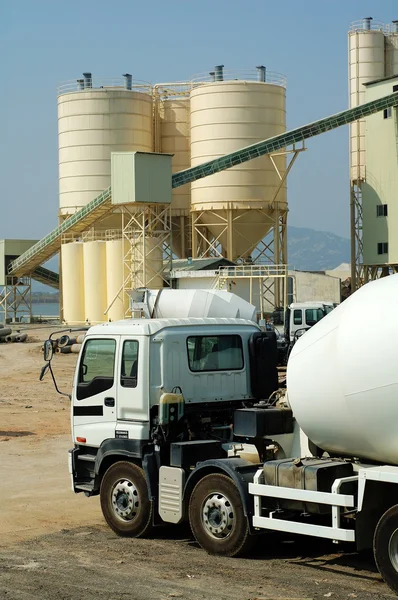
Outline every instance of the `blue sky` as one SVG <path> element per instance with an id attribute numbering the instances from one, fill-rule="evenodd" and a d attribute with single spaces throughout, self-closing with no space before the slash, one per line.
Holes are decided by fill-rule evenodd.
<path id="1" fill-rule="evenodd" d="M 345 109 L 347 105 L 347 32 L 351 22 L 367 16 L 387 22 L 398 18 L 397 1 L 339 0 L 287 0 L 280 2 L 261 0 L 204 0 L 193 2 L 179 0 L 140 2 L 133 0 L 86 0 L 61 2 L 54 0 L 3 0 L 0 4 L 0 51 L 2 56 L 0 163 L 1 191 L 0 238 L 21 237 L 40 238 L 57 225 L 58 188 L 57 125 L 56 88 L 60 81 L 77 79 L 83 71 L 91 71 L 94 77 L 118 77 L 125 72 L 132 73 L 134 78 L 153 82 L 185 80 L 200 72 L 208 72 L 215 64 L 224 64 L 227 69 L 251 69 L 260 63 L 287 76 L 287 124 L 292 128 Z M 329 231 L 347 237 L 349 232 L 348 127 L 309 140 L 307 151 L 299 156 L 288 181 L 289 224 Z"/>

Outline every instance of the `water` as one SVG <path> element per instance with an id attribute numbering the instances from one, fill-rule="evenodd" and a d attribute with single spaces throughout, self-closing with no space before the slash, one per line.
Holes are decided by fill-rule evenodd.
<path id="1" fill-rule="evenodd" d="M 59 308 L 59 303 L 47 303 L 32 303 L 32 312 L 33 316 L 59 316 L 60 309 Z"/>

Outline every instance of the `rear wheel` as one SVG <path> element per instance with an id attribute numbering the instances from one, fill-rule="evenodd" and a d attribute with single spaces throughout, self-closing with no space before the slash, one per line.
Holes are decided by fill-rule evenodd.
<path id="1" fill-rule="evenodd" d="M 199 545 L 209 553 L 233 557 L 246 553 L 252 546 L 253 538 L 249 533 L 249 525 L 247 517 L 245 516 L 239 491 L 233 481 L 227 476 L 220 474 L 212 474 L 204 477 L 197 484 L 192 493 L 189 504 L 189 520 L 192 531 Z"/>
<path id="2" fill-rule="evenodd" d="M 394 592 L 398 593 L 398 505 L 394 505 L 384 513 L 377 524 L 374 536 L 374 555 L 377 567 L 384 580 Z"/>
<path id="3" fill-rule="evenodd" d="M 152 509 L 152 504 L 149 498 L 147 484 L 143 470 L 133 463 L 123 461 L 115 463 L 106 472 L 102 480 L 100 491 L 100 499 L 102 512 L 107 523 L 118 535 L 125 536 L 139 537 L 145 535 L 151 527 Z"/>

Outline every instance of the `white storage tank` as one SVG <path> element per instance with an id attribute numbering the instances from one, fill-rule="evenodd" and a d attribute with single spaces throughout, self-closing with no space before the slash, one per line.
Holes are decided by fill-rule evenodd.
<path id="1" fill-rule="evenodd" d="M 124 239 L 106 240 L 106 274 L 107 296 L 107 309 L 112 304 L 105 317 L 106 320 L 113 321 L 123 319 L 128 308 L 128 297 L 124 298 L 122 288 L 127 275 L 127 269 L 124 263 L 125 247 Z"/>
<path id="2" fill-rule="evenodd" d="M 63 319 L 67 324 L 76 324 L 83 323 L 85 319 L 84 290 L 84 274 L 83 251 L 83 243 L 79 242 L 69 242 L 71 243 L 62 244 L 61 249 L 62 289 L 62 297 Z"/>
<path id="3" fill-rule="evenodd" d="M 126 76 L 124 80 L 94 82 L 90 73 L 86 73 L 84 79 L 60 85 L 58 101 L 59 159 L 59 193 L 60 215 L 68 215 L 85 205 L 110 186 L 111 172 L 111 152 L 122 151 L 142 151 L 151 152 L 153 148 L 152 131 L 152 104 L 151 85 L 137 84 Z"/>
<path id="4" fill-rule="evenodd" d="M 335 454 L 398 465 L 398 438 L 397 433 L 398 411 L 398 322 L 397 318 L 398 275 L 392 275 L 369 283 L 362 287 L 302 336 L 295 345 L 289 359 L 287 371 L 287 386 L 289 401 L 299 425 L 312 442 L 324 450 Z"/>
<path id="5" fill-rule="evenodd" d="M 352 24 L 349 34 L 349 90 L 350 108 L 365 103 L 365 90 L 364 83 L 381 78 L 385 76 L 385 25 L 368 17 Z M 362 119 L 350 125 L 350 171 L 352 180 L 357 180 L 365 178 L 365 120 Z"/>
<path id="6" fill-rule="evenodd" d="M 85 319 L 91 324 L 102 322 L 108 320 L 104 314 L 107 307 L 107 293 L 106 270 L 106 241 L 97 240 L 83 243 L 84 270 Z"/>
<path id="7" fill-rule="evenodd" d="M 219 67 L 214 82 L 196 83 L 191 93 L 191 166 L 195 166 L 286 131 L 285 82 L 283 76 L 274 77 L 267 72 L 266 81 L 256 80 L 222 72 Z M 268 233 L 273 223 L 270 205 L 281 181 L 268 155 L 264 156 L 192 183 L 192 209 L 198 215 L 203 211 L 202 222 L 207 223 L 210 232 L 220 243 L 230 260 L 249 255 L 261 239 Z M 235 232 L 231 257 L 227 249 L 227 227 L 221 232 L 220 225 L 231 227 L 228 218 L 232 220 Z M 286 210 L 286 186 L 283 186 L 276 199 L 280 210 Z M 273 158 L 282 177 L 286 168 L 285 155 Z"/>

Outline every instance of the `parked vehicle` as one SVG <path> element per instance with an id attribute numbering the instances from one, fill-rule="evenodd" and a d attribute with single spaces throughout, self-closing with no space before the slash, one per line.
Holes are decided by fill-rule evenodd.
<path id="1" fill-rule="evenodd" d="M 387 584 L 398 593 L 398 438 L 396 433 L 398 381 L 395 321 L 390 319 L 390 337 L 384 336 L 383 317 L 396 312 L 398 274 L 367 284 L 305 332 L 293 347 L 287 369 L 287 392 L 278 389 L 275 333 L 263 331 L 251 320 L 207 318 L 129 320 L 94 326 L 86 334 L 77 365 L 71 396 L 73 446 L 68 455 L 73 490 L 91 496 L 99 495 L 104 518 L 117 535 L 143 536 L 164 523 L 179 523 L 188 519 L 195 539 L 209 553 L 234 557 L 248 551 L 254 536 L 273 530 L 354 543 L 357 549 L 373 548 L 377 566 Z M 240 455 L 242 443 L 255 445 L 258 456 L 253 462 Z M 52 340 L 45 342 L 46 369 L 51 368 Z M 383 305 L 383 315 L 373 309 Z"/>

